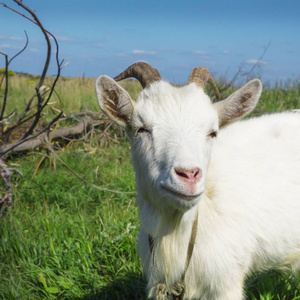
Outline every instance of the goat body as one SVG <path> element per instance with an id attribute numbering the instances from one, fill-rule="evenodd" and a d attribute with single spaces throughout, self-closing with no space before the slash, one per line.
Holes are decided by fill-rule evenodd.
<path id="1" fill-rule="evenodd" d="M 149 279 L 150 295 L 155 298 L 155 282 L 158 278 L 166 276 L 169 280 L 169 287 L 178 280 L 183 272 L 191 229 L 191 225 L 197 210 L 199 219 L 198 233 L 190 265 L 185 278 L 186 282 L 185 299 L 243 299 L 243 281 L 250 272 L 274 268 L 284 268 L 291 266 L 296 272 L 300 270 L 300 141 L 295 134 L 300 125 L 300 115 L 289 113 L 282 113 L 252 119 L 233 124 L 221 130 L 213 148 L 205 186 L 205 191 L 197 205 L 183 214 L 165 209 L 157 215 L 147 203 L 141 204 L 142 217 L 147 229 L 144 231 L 142 226 L 139 238 L 139 253 Z M 155 260 L 150 257 L 147 237 L 148 232 L 156 232 L 157 244 L 155 250 Z"/>
<path id="2" fill-rule="evenodd" d="M 297 273 L 300 268 L 300 114 L 289 112 L 269 115 L 229 124 L 241 118 L 255 107 L 262 89 L 260 80 L 253 80 L 223 101 L 212 104 L 202 88 L 193 83 L 177 88 L 164 81 L 157 81 L 146 87 L 134 103 L 127 92 L 112 79 L 104 75 L 96 80 L 96 89 L 100 106 L 112 119 L 124 128 L 131 144 L 132 157 L 137 183 L 137 203 L 140 212 L 141 224 L 138 246 L 143 268 L 148 280 L 149 298 L 157 298 L 157 282 L 164 282 L 168 291 L 181 277 L 185 270 L 186 258 L 193 222 L 198 215 L 197 234 L 189 266 L 184 277 L 185 287 L 182 299 L 243 300 L 243 285 L 246 276 L 254 271 L 276 268 L 282 269 L 290 267 Z M 154 237 L 153 252 L 150 251 L 149 236 Z"/>

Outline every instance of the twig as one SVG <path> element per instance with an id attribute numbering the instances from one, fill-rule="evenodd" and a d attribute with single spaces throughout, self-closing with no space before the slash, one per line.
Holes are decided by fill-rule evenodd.
<path id="1" fill-rule="evenodd" d="M 74 175 L 81 180 L 87 184 L 99 190 L 100 190 L 113 193 L 122 194 L 135 194 L 135 192 L 127 192 L 114 190 L 101 187 L 98 186 L 91 183 L 79 175 L 74 171 L 62 160 L 59 157 L 55 152 L 52 147 L 51 144 L 47 144 L 48 148 L 56 158 L 57 159 Z"/>
<path id="2" fill-rule="evenodd" d="M 250 71 L 246 73 L 244 74 L 248 76 L 246 78 L 247 82 L 249 80 L 249 76 L 260 63 L 265 54 L 269 48 L 271 44 L 271 42 L 269 42 L 267 46 L 265 48 L 263 52 L 257 61 L 250 70 Z"/>
<path id="3" fill-rule="evenodd" d="M 4 197 L 2 199 L 0 196 L 0 218 L 2 214 L 2 209 L 4 205 L 7 205 L 8 206 L 8 210 L 10 211 L 12 206 L 12 197 L 11 178 L 11 174 L 14 173 L 18 173 L 22 178 L 23 176 L 23 174 L 18 170 L 14 168 L 9 168 L 4 164 L 2 160 L 0 160 L 0 174 L 6 185 L 6 192 Z"/>
<path id="4" fill-rule="evenodd" d="M 9 119 L 10 119 L 17 113 L 15 111 L 13 112 L 8 116 L 4 117 L 1 121 L 0 119 L 0 123 L 4 123 L 7 124 Z"/>
<path id="5" fill-rule="evenodd" d="M 39 92 L 39 90 L 43 83 L 48 69 L 51 57 L 51 44 L 47 33 L 39 19 L 33 11 L 28 7 L 21 2 L 23 1 L 16 0 L 12 0 L 16 3 L 29 13 L 33 18 L 35 21 L 34 23 L 39 27 L 44 35 L 45 38 L 47 43 L 47 54 L 46 61 L 44 66 L 43 71 L 38 84 L 37 83 L 36 89 L 37 95 Z M 29 18 L 24 15 L 23 16 L 29 20 L 31 19 Z M 5 7 L 9 8 L 8 6 Z"/>
<path id="6" fill-rule="evenodd" d="M 43 102 L 43 98 L 40 92 L 40 89 L 45 79 L 48 69 L 50 63 L 51 55 L 51 45 L 48 34 L 47 33 L 39 19 L 33 11 L 26 6 L 20 1 L 16 0 L 12 0 L 16 3 L 28 12 L 29 12 L 35 21 L 36 25 L 40 28 L 46 40 L 47 46 L 47 52 L 46 61 L 39 81 L 35 88 L 37 97 L 38 99 L 38 104 L 37 113 L 34 120 L 29 128 L 25 133 L 22 138 L 25 138 L 31 134 L 38 123 L 43 106 L 42 104 Z"/>
<path id="7" fill-rule="evenodd" d="M 15 144 L 8 146 L 0 151 L 0 157 L 2 157 L 6 154 L 10 152 L 17 147 L 22 144 L 30 140 L 32 140 L 48 130 L 52 125 L 58 121 L 63 114 L 63 112 L 61 112 L 58 116 L 53 119 L 50 123 L 45 126 L 45 128 L 36 134 L 28 137 L 15 143 Z"/>
<path id="8" fill-rule="evenodd" d="M 7 54 L 4 53 L 0 51 L 0 55 L 1 54 L 5 56 L 5 87 L 4 98 L 3 102 L 0 116 L 0 120 L 4 119 L 3 118 L 4 111 L 6 106 L 8 90 L 8 64 L 9 66 L 8 58 Z"/>
<path id="9" fill-rule="evenodd" d="M 9 64 L 26 49 L 28 45 L 29 41 L 28 36 L 26 30 L 24 30 L 24 31 L 26 38 L 26 42 L 23 48 L 9 60 L 8 64 Z"/>
<path id="10" fill-rule="evenodd" d="M 244 63 L 241 63 L 239 67 L 237 72 L 234 75 L 230 81 L 231 82 L 227 82 L 226 77 L 223 83 L 223 88 L 222 86 L 219 90 L 221 94 L 222 93 L 232 86 L 233 86 L 239 76 L 245 77 L 247 82 L 250 78 L 250 76 L 253 72 L 255 68 L 259 65 L 269 48 L 271 44 L 271 42 L 269 42 L 267 46 L 264 49 L 264 50 L 259 58 L 249 71 L 243 71 L 244 65 Z"/>

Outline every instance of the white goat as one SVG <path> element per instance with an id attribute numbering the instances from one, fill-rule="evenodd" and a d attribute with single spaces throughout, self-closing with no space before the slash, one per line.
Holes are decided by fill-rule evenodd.
<path id="1" fill-rule="evenodd" d="M 253 271 L 290 267 L 295 271 L 300 271 L 300 114 L 282 113 L 255 118 L 225 126 L 243 117 L 255 107 L 262 91 L 260 80 L 253 80 L 222 101 L 213 104 L 203 90 L 207 81 L 215 87 L 208 69 L 201 67 L 194 69 L 186 86 L 174 87 L 162 80 L 156 69 L 144 63 L 135 63 L 114 79 L 103 75 L 96 80 L 96 90 L 100 107 L 110 118 L 124 128 L 130 141 L 137 186 L 137 203 L 140 211 L 141 225 L 138 246 L 143 268 L 148 280 L 149 298 L 162 299 L 169 297 L 174 299 L 237 300 L 243 299 L 243 285 L 245 277 Z M 116 81 L 129 77 L 136 77 L 144 87 L 136 102 L 132 101 L 129 95 Z"/>

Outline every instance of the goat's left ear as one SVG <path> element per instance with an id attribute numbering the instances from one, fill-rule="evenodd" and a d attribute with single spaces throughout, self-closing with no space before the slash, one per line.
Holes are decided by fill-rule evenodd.
<path id="1" fill-rule="evenodd" d="M 260 80 L 254 79 L 232 94 L 226 99 L 222 101 L 215 103 L 214 106 L 218 113 L 219 117 L 219 125 L 220 127 L 236 121 L 240 119 L 250 113 L 255 107 L 258 101 L 262 91 L 262 85 Z"/>
<path id="2" fill-rule="evenodd" d="M 102 75 L 97 78 L 95 85 L 98 102 L 100 107 L 106 115 L 116 123 L 122 127 L 126 127 L 130 122 L 133 111 L 133 102 L 130 96 L 127 91 L 120 86 L 117 82 L 108 76 Z"/>

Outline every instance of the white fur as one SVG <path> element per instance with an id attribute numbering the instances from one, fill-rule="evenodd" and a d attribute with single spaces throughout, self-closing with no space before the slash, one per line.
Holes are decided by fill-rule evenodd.
<path id="1" fill-rule="evenodd" d="M 124 126 L 131 144 L 133 165 L 135 169 L 138 195 L 137 202 L 140 211 L 141 225 L 138 246 L 143 268 L 148 280 L 149 298 L 155 298 L 155 282 L 165 280 L 169 288 L 180 279 L 185 266 L 187 249 L 191 233 L 191 228 L 197 212 L 199 218 L 197 236 L 191 262 L 186 274 L 184 299 L 229 300 L 243 300 L 243 285 L 245 277 L 252 271 L 290 267 L 299 272 L 300 262 L 300 115 L 291 113 L 274 114 L 239 122 L 226 126 L 219 130 L 219 124 L 227 124 L 236 120 L 252 110 L 256 104 L 261 92 L 261 84 L 256 80 L 247 85 L 224 101 L 214 106 L 207 95 L 194 84 L 176 88 L 162 81 L 153 84 L 143 91 L 136 102 L 129 100 L 133 107 L 133 111 L 129 118 L 131 123 Z M 202 178 L 192 187 L 181 180 L 174 171 L 177 166 L 186 169 L 197 167 L 202 170 Z M 245 92 L 253 94 L 246 108 L 239 102 Z M 149 233 L 155 240 L 153 258 L 150 252 L 148 237 Z M 189 199 L 169 193 L 164 187 L 190 197 Z M 100 106 L 105 111 L 98 87 L 99 79 L 96 84 Z M 219 131 L 217 138 L 212 138 L 208 135 L 212 130 Z"/>

